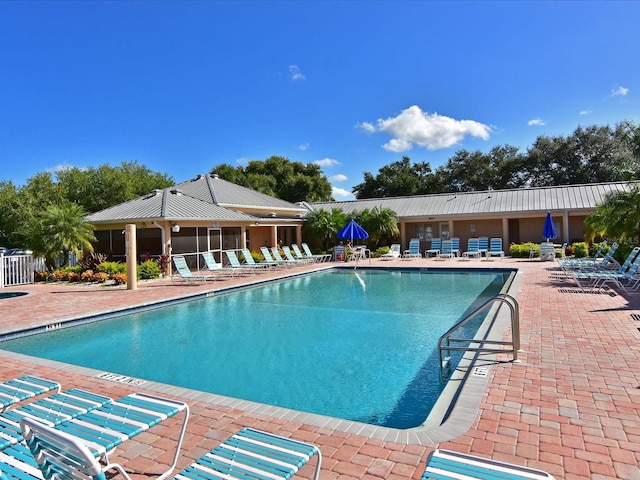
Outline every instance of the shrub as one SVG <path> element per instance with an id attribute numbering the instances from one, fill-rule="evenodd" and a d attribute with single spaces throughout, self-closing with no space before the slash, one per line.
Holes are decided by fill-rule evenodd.
<path id="1" fill-rule="evenodd" d="M 105 262 L 108 258 L 107 254 L 93 252 L 85 255 L 78 262 L 78 263 L 82 270 L 96 270 L 97 266 L 101 263 Z"/>
<path id="2" fill-rule="evenodd" d="M 588 247 L 586 243 L 584 242 L 577 242 L 572 245 L 573 247 L 573 253 L 576 258 L 583 258 L 588 256 L 589 254 Z"/>
<path id="3" fill-rule="evenodd" d="M 152 260 L 148 260 L 138 265 L 137 269 L 137 273 L 140 279 L 155 279 L 159 277 L 161 272 L 160 267 L 156 261 Z"/>
<path id="4" fill-rule="evenodd" d="M 574 255 L 573 246 L 571 245 L 567 245 L 567 246 L 565 249 L 565 255 L 568 256 Z"/>
<path id="5" fill-rule="evenodd" d="M 36 271 L 34 275 L 34 280 L 37 282 L 47 281 L 49 278 L 49 272 L 45 271 Z"/>
<path id="6" fill-rule="evenodd" d="M 114 282 L 118 285 L 127 283 L 127 277 L 126 273 L 115 273 L 112 278 L 113 278 Z"/>
<path id="7" fill-rule="evenodd" d="M 69 282 L 77 282 L 81 280 L 81 274 L 79 273 L 73 272 L 69 272 L 67 276 Z"/>
<path id="8" fill-rule="evenodd" d="M 159 256 L 157 260 L 160 270 L 163 275 L 168 275 L 169 271 L 169 267 L 171 260 L 169 255 L 164 255 L 164 254 Z"/>
<path id="9" fill-rule="evenodd" d="M 88 282 L 93 281 L 94 273 L 94 271 L 92 270 L 85 270 L 81 275 L 81 280 L 85 282 Z"/>
<path id="10" fill-rule="evenodd" d="M 110 279 L 110 277 L 107 273 L 99 272 L 93 275 L 92 281 L 99 283 L 103 283 Z"/>
<path id="11" fill-rule="evenodd" d="M 63 269 L 56 269 L 51 273 L 49 277 L 51 281 L 57 282 L 66 280 L 68 275 Z"/>
<path id="12" fill-rule="evenodd" d="M 375 253 L 379 256 L 384 255 L 389 253 L 390 249 L 390 247 L 388 246 L 382 246 L 377 249 Z"/>
<path id="13" fill-rule="evenodd" d="M 531 249 L 533 249 L 534 253 L 534 257 L 539 257 L 540 253 L 540 245 L 530 242 L 519 244 L 511 244 L 509 248 L 509 256 L 513 258 L 529 258 Z"/>
<path id="14" fill-rule="evenodd" d="M 108 261 L 104 261 L 97 266 L 97 272 L 104 273 L 108 274 L 111 279 L 115 274 L 120 273 L 126 273 L 126 264 L 119 262 Z"/>

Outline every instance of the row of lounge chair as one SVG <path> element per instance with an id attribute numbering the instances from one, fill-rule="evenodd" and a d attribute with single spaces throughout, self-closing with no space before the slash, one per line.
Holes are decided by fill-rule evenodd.
<path id="1" fill-rule="evenodd" d="M 177 275 L 172 278 L 192 283 L 213 280 L 264 272 L 268 269 L 282 267 L 287 268 L 298 265 L 319 262 L 325 262 L 331 259 L 331 254 L 313 254 L 306 243 L 301 243 L 303 251 L 296 245 L 269 248 L 261 246 L 261 251 L 264 261 L 256 262 L 248 249 L 240 249 L 245 263 L 241 262 L 235 250 L 228 250 L 224 252 L 228 262 L 228 266 L 224 266 L 216 260 L 211 252 L 205 252 L 201 254 L 206 266 L 206 271 L 192 272 L 184 256 L 180 255 L 173 255 L 173 261 Z"/>
<path id="2" fill-rule="evenodd" d="M 561 258 L 558 262 L 564 277 L 574 282 L 584 291 L 601 291 L 607 287 L 611 286 L 626 293 L 637 293 L 640 289 L 640 247 L 634 247 L 622 264 L 616 261 L 613 255 L 618 250 L 618 244 L 614 243 L 604 255 L 601 248 L 592 258 L 577 259 L 573 258 Z"/>
<path id="3" fill-rule="evenodd" d="M 131 480 L 129 473 L 119 464 L 110 462 L 108 456 L 117 447 L 126 446 L 128 440 L 179 413 L 184 413 L 184 420 L 177 440 L 172 464 L 157 480 L 164 480 L 172 474 L 177 464 L 189 416 L 189 406 L 183 402 L 144 393 L 134 393 L 116 400 L 79 389 L 59 390 L 59 384 L 34 377 L 22 377 L 0 384 L 0 390 L 13 390 L 16 384 L 28 384 L 27 390 L 30 394 L 19 393 L 5 402 L 5 411 L 0 414 L 0 480 L 82 479 L 87 480 L 105 480 L 114 471 Z M 322 462 L 321 450 L 315 445 L 250 428 L 243 428 L 174 476 L 175 480 L 252 479 L 289 479 L 316 456 L 314 480 L 318 480 Z M 520 479 L 554 479 L 547 473 L 539 470 L 445 450 L 437 449 L 429 455 L 422 479 L 438 478 L 479 479 L 507 478 Z M 27 404 L 21 404 L 28 398 L 49 393 L 53 390 L 57 392 Z"/>
<path id="4" fill-rule="evenodd" d="M 448 258 L 460 257 L 463 258 L 480 258 L 483 256 L 487 258 L 495 256 L 502 258 L 505 256 L 502 243 L 502 238 L 496 237 L 489 239 L 488 237 L 470 238 L 467 245 L 467 250 L 462 251 L 460 247 L 460 240 L 456 236 L 448 240 L 442 240 L 439 238 L 432 239 L 430 248 L 424 251 L 424 258 L 425 257 Z M 420 239 L 410 239 L 409 248 L 400 254 L 400 244 L 394 244 L 392 245 L 388 254 L 381 255 L 383 259 L 403 258 L 404 259 L 421 258 L 423 254 L 420 250 Z"/>

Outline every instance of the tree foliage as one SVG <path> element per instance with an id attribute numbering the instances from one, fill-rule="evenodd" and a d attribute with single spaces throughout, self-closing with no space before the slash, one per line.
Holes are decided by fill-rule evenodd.
<path id="1" fill-rule="evenodd" d="M 489 152 L 459 150 L 443 165 L 433 172 L 428 162 L 412 163 L 406 155 L 401 160 L 382 167 L 376 176 L 369 172 L 364 172 L 364 181 L 354 186 L 352 190 L 357 199 L 391 197 L 409 195 L 519 188 L 622 181 L 638 179 L 640 175 L 640 127 L 630 120 L 618 123 L 614 128 L 607 126 L 578 127 L 570 136 L 541 136 L 524 152 L 511 145 L 494 146 Z"/>
<path id="2" fill-rule="evenodd" d="M 341 209 L 335 208 L 330 211 L 323 209 L 312 210 L 305 216 L 304 232 L 306 236 L 318 238 L 322 245 L 322 249 L 326 251 L 329 245 L 335 241 L 338 231 L 347 223 L 347 217 Z"/>
<path id="3" fill-rule="evenodd" d="M 636 245 L 640 240 L 640 190 L 637 186 L 628 191 L 618 191 L 609 195 L 602 204 L 598 205 L 595 212 L 585 217 L 585 235 L 587 240 L 592 240 L 597 235 L 608 239 Z"/>
<path id="4" fill-rule="evenodd" d="M 226 180 L 290 202 L 298 202 L 302 201 L 315 202 L 332 200 L 331 195 L 331 186 L 318 165 L 312 163 L 306 164 L 291 161 L 285 157 L 277 156 L 272 156 L 263 161 L 257 160 L 249 161 L 246 167 L 234 167 L 228 164 L 221 164 L 211 169 L 210 173 L 217 174 L 222 178 Z"/>

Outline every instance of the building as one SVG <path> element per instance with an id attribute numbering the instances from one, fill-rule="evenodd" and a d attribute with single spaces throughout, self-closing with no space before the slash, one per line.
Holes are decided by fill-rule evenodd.
<path id="1" fill-rule="evenodd" d="M 407 249 L 410 238 L 418 238 L 421 242 L 421 251 L 425 251 L 433 237 L 448 238 L 459 237 L 463 246 L 470 237 L 501 237 L 504 244 L 530 242 L 539 243 L 544 240 L 542 236 L 543 227 L 547 212 L 551 212 L 558 237 L 553 240 L 557 243 L 582 241 L 584 237 L 584 218 L 595 210 L 597 205 L 603 202 L 608 194 L 618 191 L 628 191 L 637 183 L 625 182 L 590 184 L 504 190 L 498 190 L 358 200 L 351 201 L 314 203 L 309 205 L 310 209 L 340 209 L 348 214 L 376 207 L 392 209 L 399 218 L 400 239 L 403 249 Z"/>
<path id="2" fill-rule="evenodd" d="M 459 237 L 463 246 L 470 237 L 501 237 L 504 244 L 543 241 L 542 232 L 547 211 L 552 213 L 557 233 L 556 243 L 582 241 L 584 237 L 584 219 L 610 194 L 617 191 L 628 191 L 637 183 L 623 182 L 427 195 L 344 201 L 293 204 L 226 181 L 213 174 L 207 174 L 179 184 L 89 215 L 88 219 L 96 228 L 96 251 L 108 253 L 116 258 L 125 256 L 125 240 L 124 229 L 127 224 L 136 224 L 137 250 L 139 255 L 183 254 L 193 267 L 200 267 L 200 252 L 211 251 L 220 262 L 224 250 L 247 248 L 257 252 L 261 246 L 274 246 L 280 241 L 286 244 L 303 242 L 302 229 L 305 214 L 312 210 L 338 208 L 348 214 L 376 207 L 392 209 L 398 215 L 401 245 L 407 249 L 410 238 L 420 238 L 421 250 L 425 250 L 433 237 L 448 238 L 454 236 Z"/>
<path id="3" fill-rule="evenodd" d="M 257 251 L 262 246 L 272 246 L 281 241 L 287 244 L 300 242 L 305 208 L 220 179 L 216 174 L 199 175 L 192 179 L 169 188 L 154 191 L 145 196 L 88 215 L 87 220 L 95 226 L 95 235 L 98 241 L 94 251 L 107 253 L 116 259 L 125 257 L 125 240 L 124 229 L 127 224 L 136 224 L 137 251 L 139 255 L 183 254 L 192 267 L 200 267 L 200 252 L 211 251 L 218 261 L 222 260 L 222 250 L 246 248 Z"/>

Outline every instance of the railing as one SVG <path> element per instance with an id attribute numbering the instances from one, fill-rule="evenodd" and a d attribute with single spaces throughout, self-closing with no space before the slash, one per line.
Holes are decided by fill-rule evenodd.
<path id="1" fill-rule="evenodd" d="M 517 357 L 520 346 L 520 335 L 519 306 L 517 300 L 510 295 L 501 293 L 490 299 L 481 305 L 468 315 L 453 326 L 444 334 L 439 338 L 440 370 L 441 379 L 445 380 L 448 376 L 449 370 L 450 351 L 468 351 L 488 353 L 512 353 L 514 363 L 519 361 Z M 509 341 L 482 339 L 474 339 L 454 338 L 450 336 L 472 319 L 494 305 L 496 303 L 505 304 L 509 306 L 511 317 L 511 340 Z M 483 345 L 510 346 L 512 348 L 503 348 L 487 347 Z M 451 342 L 465 343 L 465 346 L 452 346 Z M 443 357 L 443 352 L 447 352 L 447 356 Z"/>
<path id="2" fill-rule="evenodd" d="M 34 261 L 32 255 L 12 255 L 6 256 L 0 253 L 0 288 L 3 288 L 7 286 L 30 284 L 34 283 Z"/>

